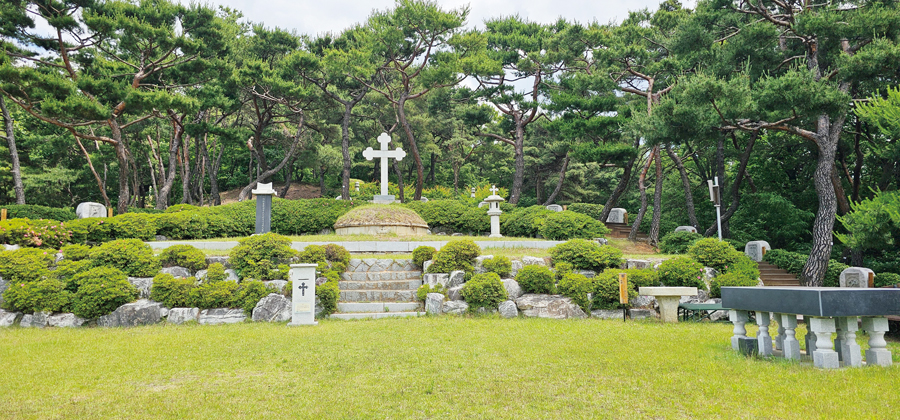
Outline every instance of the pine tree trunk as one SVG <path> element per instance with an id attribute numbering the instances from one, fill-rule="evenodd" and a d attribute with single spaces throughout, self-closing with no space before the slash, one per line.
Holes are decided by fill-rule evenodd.
<path id="1" fill-rule="evenodd" d="M 16 204 L 25 204 L 25 195 L 24 186 L 21 175 L 20 162 L 15 140 L 14 121 L 6 105 L 4 97 L 0 93 L 0 107 L 5 123 L 5 129 L 11 160 L 11 171 L 13 179 L 14 189 Z"/>
<path id="2" fill-rule="evenodd" d="M 543 204 L 545 207 L 551 204 L 555 201 L 557 196 L 561 190 L 565 179 L 567 169 L 570 159 L 568 152 L 564 159 L 562 167 L 559 174 L 559 178 L 556 186 L 554 190 L 551 194 Z"/>
<path id="3" fill-rule="evenodd" d="M 667 154 L 673 161 L 680 175 L 685 193 L 685 202 L 689 224 L 695 228 L 699 229 L 699 223 L 696 217 L 696 213 L 693 200 L 691 184 L 686 170 L 680 157 L 672 151 L 671 145 L 667 145 L 666 150 Z"/>
<path id="4" fill-rule="evenodd" d="M 663 185 L 663 173 L 662 168 L 660 147 L 655 147 L 656 173 L 656 180 L 654 196 L 654 208 L 652 216 L 650 233 L 649 234 L 649 244 L 655 247 L 658 245 L 659 237 L 661 213 L 661 197 Z"/>
<path id="5" fill-rule="evenodd" d="M 605 223 L 612 208 L 617 205 L 619 200 L 626 189 L 630 181 L 630 177 L 633 170 L 633 167 L 637 159 L 637 155 L 625 164 L 622 176 L 617 186 L 606 202 L 600 216 L 600 221 Z M 639 145 L 639 140 L 636 140 L 634 144 L 636 150 Z"/>
<path id="6" fill-rule="evenodd" d="M 636 240 L 639 228 L 648 206 L 645 181 L 646 179 L 646 175 L 656 155 L 656 149 L 654 148 L 650 155 L 646 164 L 641 173 L 639 180 L 639 187 L 641 203 L 641 206 L 638 213 L 633 222 L 631 230 L 629 234 L 628 239 L 632 241 Z"/>
<path id="7" fill-rule="evenodd" d="M 126 213 L 131 197 L 129 186 L 129 171 L 128 152 L 117 120 L 113 118 L 109 120 L 112 137 L 116 142 L 115 147 L 116 155 L 119 167 L 119 193 L 116 214 L 122 214 Z"/>
<path id="8" fill-rule="evenodd" d="M 398 117 L 409 142 L 409 147 L 415 163 L 415 167 L 417 176 L 415 193 L 413 199 L 418 202 L 421 199 L 423 187 L 424 175 L 424 169 L 420 154 L 410 125 L 406 117 L 405 108 L 406 96 L 404 94 L 397 103 Z M 403 200 L 402 186 L 401 188 L 401 200 Z"/>
<path id="9" fill-rule="evenodd" d="M 520 116 L 516 115 L 515 141 L 514 150 L 514 174 L 512 188 L 509 203 L 516 204 L 520 201 L 523 186 L 525 169 L 524 154 L 524 125 L 521 120 Z"/>
<path id="10" fill-rule="evenodd" d="M 168 162 L 168 167 L 164 169 L 160 167 L 161 175 L 165 175 L 165 178 L 160 180 L 162 184 L 157 191 L 157 199 L 155 208 L 158 210 L 164 210 L 168 207 L 170 195 L 174 184 L 176 173 L 178 169 L 178 154 L 181 146 L 184 130 L 180 118 L 170 113 L 173 129 L 173 135 L 169 145 Z"/>
<path id="11" fill-rule="evenodd" d="M 342 183 L 341 198 L 344 200 L 350 200 L 350 173 L 352 165 L 349 149 L 349 126 L 352 115 L 352 108 L 358 102 L 348 102 L 344 102 L 344 110 L 341 127 L 342 131 L 342 158 L 343 162 L 342 173 Z"/>

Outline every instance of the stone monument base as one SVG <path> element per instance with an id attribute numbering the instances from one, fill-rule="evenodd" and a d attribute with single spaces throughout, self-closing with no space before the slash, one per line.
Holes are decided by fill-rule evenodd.
<path id="1" fill-rule="evenodd" d="M 391 204 L 397 202 L 394 195 L 375 195 L 373 198 L 372 203 L 379 204 Z"/>

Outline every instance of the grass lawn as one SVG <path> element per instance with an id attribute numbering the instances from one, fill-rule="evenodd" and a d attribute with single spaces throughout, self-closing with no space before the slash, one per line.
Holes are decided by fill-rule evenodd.
<path id="1" fill-rule="evenodd" d="M 325 320 L 315 327 L 287 327 L 283 324 L 248 323 L 222 326 L 180 326 L 162 325 L 125 329 L 0 329 L 0 372 L 4 373 L 0 403 L 0 418 L 255 418 L 486 418 L 511 418 L 892 418 L 900 404 L 900 367 L 820 370 L 805 364 L 743 358 L 730 349 L 731 324 L 663 324 L 656 322 L 433 317 L 345 322 Z M 900 346 L 890 343 L 897 364 Z"/>

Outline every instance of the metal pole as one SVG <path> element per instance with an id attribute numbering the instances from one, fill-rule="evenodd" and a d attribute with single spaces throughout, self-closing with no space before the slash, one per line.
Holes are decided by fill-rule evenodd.
<path id="1" fill-rule="evenodd" d="M 720 213 L 721 202 L 718 177 L 717 176 L 714 178 L 715 182 L 714 186 L 716 187 L 716 202 L 715 202 L 717 221 L 718 238 L 721 242 L 722 238 L 721 211 Z"/>

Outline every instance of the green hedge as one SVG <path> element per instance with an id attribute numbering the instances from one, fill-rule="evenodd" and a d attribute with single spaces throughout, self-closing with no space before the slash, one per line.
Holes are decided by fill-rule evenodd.
<path id="1" fill-rule="evenodd" d="M 808 255 L 778 249 L 766 252 L 763 260 L 799 277 L 800 274 L 808 259 Z M 834 260 L 829 260 L 825 275 L 823 281 L 823 286 L 828 287 L 838 287 L 840 273 L 849 266 Z"/>
<path id="2" fill-rule="evenodd" d="M 29 205 L 7 205 L 0 207 L 7 209 L 7 218 L 49 219 L 64 222 L 76 219 L 76 215 L 73 208 L 54 208 L 37 205 Z"/>
<path id="3" fill-rule="evenodd" d="M 611 232 L 604 224 L 589 216 L 571 211 L 564 211 L 562 212 L 554 212 L 544 217 L 544 220 L 539 229 L 539 233 L 545 238 L 553 240 L 566 240 L 576 238 L 591 239 L 598 238 Z"/>
<path id="4" fill-rule="evenodd" d="M 609 246 L 601 246 L 596 242 L 583 239 L 574 239 L 548 249 L 554 264 L 561 262 L 568 262 L 576 269 L 600 271 L 610 267 L 616 267 L 620 265 L 624 262 L 623 253 L 620 249 Z"/>
<path id="5" fill-rule="evenodd" d="M 0 222 L 0 243 L 14 244 L 26 247 L 34 247 L 58 249 L 63 245 L 70 241 L 71 234 L 66 224 L 55 220 L 41 219 L 33 220 L 25 218 L 16 218 Z"/>
<path id="6" fill-rule="evenodd" d="M 604 208 L 603 204 L 578 203 L 573 203 L 566 206 L 566 210 L 586 215 L 598 221 Z"/>
<path id="7" fill-rule="evenodd" d="M 528 207 L 518 207 L 509 212 L 505 212 L 500 216 L 501 226 L 501 233 L 506 236 L 517 237 L 537 237 L 546 217 L 554 212 L 545 208 L 544 206 L 532 206 Z"/>

